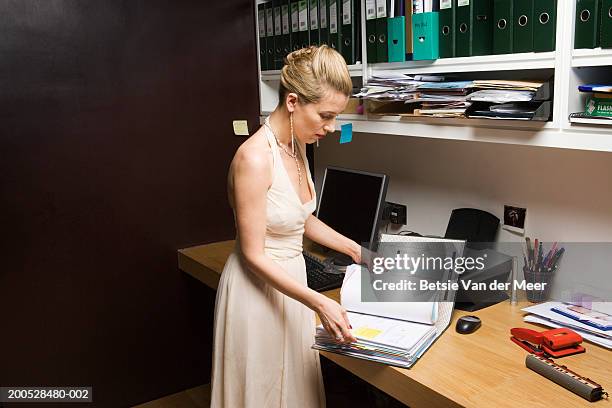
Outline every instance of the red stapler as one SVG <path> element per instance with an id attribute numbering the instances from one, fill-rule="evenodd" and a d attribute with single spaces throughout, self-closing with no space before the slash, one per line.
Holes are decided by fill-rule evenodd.
<path id="1" fill-rule="evenodd" d="M 511 340 L 518 345 L 533 354 L 540 356 L 548 356 L 557 358 L 580 353 L 585 352 L 585 348 L 579 345 L 583 339 L 578 333 L 566 328 L 560 328 L 539 332 L 530 329 L 522 328 L 511 328 Z"/>

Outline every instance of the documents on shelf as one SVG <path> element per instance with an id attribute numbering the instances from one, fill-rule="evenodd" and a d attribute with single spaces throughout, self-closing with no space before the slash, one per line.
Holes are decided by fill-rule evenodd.
<path id="1" fill-rule="evenodd" d="M 341 291 L 341 303 L 348 311 L 349 320 L 352 326 L 352 333 L 358 341 L 348 344 L 337 343 L 320 324 L 317 329 L 313 348 L 359 358 L 407 368 L 413 365 L 418 359 L 444 331 L 450 323 L 454 302 L 454 292 L 449 290 L 436 293 L 432 301 L 397 302 L 391 301 L 363 301 L 364 296 L 376 296 L 371 293 L 362 293 L 362 289 L 369 290 L 371 276 L 367 269 L 359 265 L 350 265 L 347 270 Z M 400 242 L 411 248 L 406 251 L 409 256 L 420 256 L 424 248 L 428 248 L 425 243 L 439 243 L 435 250 L 444 250 L 446 255 L 458 257 L 463 253 L 464 241 L 405 236 L 383 235 L 381 242 Z M 458 275 L 452 270 L 444 270 L 440 279 L 457 282 Z M 441 252 L 436 252 L 432 255 L 440 256 Z"/>

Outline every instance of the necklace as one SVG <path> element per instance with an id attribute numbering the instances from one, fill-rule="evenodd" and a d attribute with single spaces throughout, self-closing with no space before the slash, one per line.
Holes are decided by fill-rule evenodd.
<path id="1" fill-rule="evenodd" d="M 297 168 L 298 176 L 298 182 L 300 186 L 302 183 L 302 177 L 301 170 L 295 149 L 295 142 L 293 132 L 293 125 L 292 116 L 290 116 L 291 133 L 292 147 L 293 151 L 291 152 L 283 145 L 280 142 L 278 138 L 276 133 L 272 127 L 269 121 L 269 117 L 265 120 L 264 124 L 268 127 L 273 135 L 278 146 L 290 157 L 294 159 Z"/>

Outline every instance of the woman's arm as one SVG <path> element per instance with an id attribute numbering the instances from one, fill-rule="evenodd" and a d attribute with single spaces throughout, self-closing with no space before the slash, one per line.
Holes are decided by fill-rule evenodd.
<path id="1" fill-rule="evenodd" d="M 340 234 L 311 214 L 308 218 L 305 224 L 305 236 L 313 241 L 326 247 L 349 256 L 358 264 L 362 262 L 361 257 L 361 246 L 354 241 Z"/>
<path id="2" fill-rule="evenodd" d="M 245 263 L 250 270 L 265 282 L 286 295 L 302 303 L 318 313 L 327 331 L 337 339 L 347 341 L 355 341 L 350 331 L 346 312 L 338 303 L 311 289 L 302 285 L 282 270 L 280 266 L 266 255 L 264 251 L 266 224 L 266 201 L 267 191 L 271 182 L 271 166 L 269 151 L 257 151 L 252 147 L 243 151 L 239 149 L 232 165 L 233 175 L 233 194 L 239 240 Z"/>

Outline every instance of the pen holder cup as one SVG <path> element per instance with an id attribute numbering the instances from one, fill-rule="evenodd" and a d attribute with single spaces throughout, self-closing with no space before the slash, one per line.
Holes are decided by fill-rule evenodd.
<path id="1" fill-rule="evenodd" d="M 536 303 L 545 301 L 549 298 L 550 288 L 554 274 L 551 272 L 535 272 L 528 270 L 524 270 L 524 275 L 527 286 L 525 290 L 527 299 L 529 302 Z"/>

